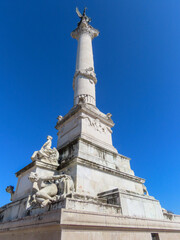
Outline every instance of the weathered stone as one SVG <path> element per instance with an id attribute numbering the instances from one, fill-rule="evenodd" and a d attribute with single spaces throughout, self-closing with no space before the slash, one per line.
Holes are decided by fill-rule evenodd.
<path id="1" fill-rule="evenodd" d="M 50 163 L 53 164 L 58 165 L 59 154 L 57 150 L 56 149 L 56 148 L 51 149 L 52 143 L 52 138 L 51 136 L 47 136 L 47 142 L 43 145 L 39 151 L 35 151 L 32 156 L 31 159 L 33 161 L 41 161 L 46 163 Z"/>
<path id="2" fill-rule="evenodd" d="M 32 208 L 34 203 L 35 204 L 40 204 L 41 208 L 51 204 L 52 203 L 57 201 L 62 198 L 64 198 L 69 194 L 74 192 L 74 184 L 72 179 L 70 176 L 63 174 L 59 175 L 55 175 L 47 177 L 48 176 L 39 177 L 37 173 L 31 172 L 30 176 L 29 174 L 29 179 L 33 184 L 30 204 Z"/>

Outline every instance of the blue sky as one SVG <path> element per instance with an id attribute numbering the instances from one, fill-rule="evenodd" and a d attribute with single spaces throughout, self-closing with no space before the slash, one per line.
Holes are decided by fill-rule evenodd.
<path id="1" fill-rule="evenodd" d="M 82 11 L 85 6 L 89 7 L 87 13 L 92 19 L 92 26 L 100 30 L 100 36 L 93 41 L 95 68 L 98 80 L 97 87 L 97 107 L 105 113 L 110 112 L 116 125 L 113 130 L 113 143 L 120 153 L 132 158 L 131 165 L 136 175 L 146 179 L 146 185 L 149 193 L 161 202 L 161 206 L 180 215 L 180 207 L 178 199 L 180 198 L 180 176 L 179 172 L 180 166 L 180 114 L 179 110 L 180 102 L 180 42 L 180 17 L 179 13 L 180 5 L 180 0 L 153 0 L 149 1 L 139 0 L 96 0 L 87 1 L 33 0 L 29 1 L 19 0 L 0 1 L 0 109 L 1 113 L 0 122 L 1 169 L 0 180 L 0 205 L 8 204 L 10 196 L 4 191 L 7 185 L 16 185 L 17 180 L 14 173 L 30 163 L 33 151 L 38 150 L 45 141 L 48 134 L 53 136 L 53 145 L 56 146 L 57 139 L 55 126 L 57 116 L 66 114 L 73 105 L 73 94 L 72 83 L 75 65 L 77 41 L 70 37 L 70 32 L 77 27 L 78 18 L 75 12 L 76 5 Z"/>

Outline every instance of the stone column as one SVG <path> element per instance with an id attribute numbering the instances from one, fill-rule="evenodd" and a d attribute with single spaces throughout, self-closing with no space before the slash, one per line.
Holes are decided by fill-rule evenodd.
<path id="1" fill-rule="evenodd" d="M 92 39 L 99 35 L 99 31 L 95 29 L 91 26 L 89 24 L 90 19 L 84 14 L 83 14 L 77 28 L 70 35 L 78 41 L 77 55 L 76 62 L 76 69 L 73 81 L 74 99 L 74 105 L 82 103 L 86 103 L 94 105 L 96 105 L 95 86 L 97 82 L 96 75 L 94 71 L 93 51 L 92 48 Z"/>

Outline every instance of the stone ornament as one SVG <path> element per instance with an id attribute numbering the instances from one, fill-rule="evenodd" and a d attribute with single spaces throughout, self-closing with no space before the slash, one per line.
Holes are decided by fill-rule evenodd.
<path id="1" fill-rule="evenodd" d="M 145 185 L 143 183 L 143 191 L 144 195 L 149 196 L 149 194 Z"/>
<path id="2" fill-rule="evenodd" d="M 35 151 L 32 156 L 31 159 L 33 161 L 42 161 L 48 163 L 54 164 L 58 164 L 59 154 L 59 153 L 55 147 L 53 149 L 51 148 L 52 144 L 52 139 L 54 139 L 50 136 L 47 136 L 47 140 L 44 144 L 39 151 Z"/>
<path id="3" fill-rule="evenodd" d="M 83 18 L 87 21 L 85 22 L 89 22 L 87 23 L 91 22 L 91 18 L 89 18 L 86 14 L 86 9 L 87 9 L 85 6 L 83 13 L 84 14 L 81 14 L 77 6 L 76 8 L 76 12 L 78 16 L 81 20 L 81 22 Z"/>
<path id="4" fill-rule="evenodd" d="M 64 198 L 68 195 L 74 192 L 74 183 L 71 177 L 71 176 L 64 174 L 58 176 L 60 176 L 60 177 L 58 181 L 58 183 L 59 195 L 62 197 L 60 198 Z"/>
<path id="5" fill-rule="evenodd" d="M 78 39 L 80 34 L 80 33 L 84 32 L 82 33 L 88 33 L 91 37 L 92 39 L 99 35 L 99 31 L 95 29 L 90 25 L 88 24 L 91 22 L 91 18 L 89 18 L 86 14 L 86 10 L 87 8 L 84 9 L 83 14 L 80 13 L 78 9 L 79 8 L 76 8 L 76 12 L 79 18 L 80 18 L 80 22 L 78 24 L 78 28 L 75 29 L 71 34 L 72 37 L 76 39 Z"/>
<path id="6" fill-rule="evenodd" d="M 56 118 L 58 119 L 58 124 L 63 118 L 64 117 L 60 115 Z"/>
<path id="7" fill-rule="evenodd" d="M 163 214 L 167 219 L 172 220 L 174 219 L 174 215 L 173 212 L 167 210 L 163 208 L 162 209 Z"/>
<path id="8" fill-rule="evenodd" d="M 73 84 L 73 90 L 74 88 L 75 83 L 74 85 L 74 83 L 75 79 L 79 76 L 82 76 L 89 79 L 90 83 L 93 84 L 93 81 L 95 85 L 97 82 L 97 80 L 96 75 L 93 68 L 91 67 L 89 67 L 89 68 L 81 70 L 76 70 L 75 75 L 74 73 Z"/>
<path id="9" fill-rule="evenodd" d="M 30 203 L 31 207 L 38 205 L 42 207 L 44 207 L 52 203 L 64 198 L 69 194 L 74 192 L 74 184 L 72 179 L 71 176 L 64 174 L 51 176 L 47 176 L 39 177 L 37 173 L 33 172 L 29 175 L 29 179 L 33 184 L 33 189 Z"/>
<path id="10" fill-rule="evenodd" d="M 107 113 L 106 115 L 108 119 L 111 119 L 112 115 L 111 113 Z"/>
<path id="11" fill-rule="evenodd" d="M 103 124 L 101 122 L 98 118 L 94 119 L 92 119 L 88 117 L 84 117 L 82 118 L 87 119 L 89 126 L 91 126 L 97 131 L 100 133 L 102 133 L 106 134 L 108 130 L 110 133 L 112 133 L 112 130 L 108 127 L 107 127 Z"/>
<path id="12" fill-rule="evenodd" d="M 8 186 L 7 185 L 6 192 L 7 192 L 11 194 L 11 196 L 10 200 L 12 201 L 13 196 L 15 191 L 14 190 L 14 186 L 10 186 L 12 185 Z"/>
<path id="13" fill-rule="evenodd" d="M 78 104 L 83 104 L 90 103 L 94 104 L 95 100 L 93 97 L 87 94 L 82 94 L 77 97 L 78 99 Z"/>

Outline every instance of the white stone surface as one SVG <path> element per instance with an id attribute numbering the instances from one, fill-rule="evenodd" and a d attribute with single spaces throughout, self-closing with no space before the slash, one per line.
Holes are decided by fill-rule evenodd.
<path id="1" fill-rule="evenodd" d="M 156 200 L 148 195 L 139 194 L 131 191 L 119 189 L 116 189 L 118 188 L 103 192 L 98 194 L 98 197 L 101 198 L 107 199 L 108 204 L 114 204 L 122 208 L 122 215 L 127 216 L 152 219 L 164 219 L 163 212 L 161 207 L 159 201 Z"/>
<path id="2" fill-rule="evenodd" d="M 56 127 L 58 130 L 58 138 L 57 149 L 59 149 L 71 142 L 76 138 L 79 137 L 83 138 L 98 145 L 114 152 L 118 151 L 113 147 L 112 142 L 112 132 L 111 128 L 115 125 L 114 124 L 111 119 L 97 109 L 97 108 L 89 106 L 90 105 L 86 104 L 78 107 L 80 108 L 72 115 L 67 116 L 67 120 L 64 116 L 64 121 L 57 123 Z"/>
<path id="3" fill-rule="evenodd" d="M 81 140 L 80 140 L 77 148 L 78 148 L 77 152 L 79 153 L 76 155 L 78 158 L 86 160 L 109 168 L 115 170 L 119 170 L 122 172 L 127 173 L 131 175 L 134 175 L 134 173 L 131 168 L 130 165 L 130 159 L 117 153 L 112 152 L 108 150 L 104 147 L 105 148 L 101 148 L 89 142 L 89 143 L 85 141 Z"/>
<path id="4" fill-rule="evenodd" d="M 159 201 L 156 200 L 149 197 L 139 196 L 134 194 L 120 193 L 120 201 L 122 209 L 122 214 L 126 216 L 137 217 L 144 218 L 159 219 L 163 219 L 163 215 L 161 206 L 160 205 Z"/>
<path id="5" fill-rule="evenodd" d="M 81 121 L 82 120 L 78 119 L 78 114 L 76 114 L 74 115 L 62 124 L 57 128 L 58 130 L 58 136 L 57 149 L 58 149 L 67 144 L 77 137 L 80 136 L 81 132 Z"/>
<path id="6" fill-rule="evenodd" d="M 18 178 L 18 182 L 16 188 L 15 193 L 12 200 L 15 201 L 18 199 L 22 198 L 28 195 L 30 192 L 32 188 L 32 184 L 29 180 L 28 178 L 31 171 L 35 169 L 34 168 L 32 169 L 31 169 L 25 173 L 19 176 Z"/>
<path id="7" fill-rule="evenodd" d="M 31 159 L 33 161 L 41 161 L 46 163 L 55 164 L 53 165 L 58 165 L 59 153 L 56 148 L 51 149 L 52 143 L 52 138 L 51 136 L 47 136 L 47 140 L 43 145 L 39 151 L 35 151 L 32 156 Z"/>
<path id="8" fill-rule="evenodd" d="M 141 183 L 136 182 L 132 180 L 129 180 L 119 176 L 101 171 L 84 166 L 78 165 L 77 168 L 77 180 L 76 191 L 79 193 L 83 193 L 88 195 L 97 196 L 98 193 L 116 188 L 127 190 L 141 194 L 143 194 L 143 187 Z"/>
<path id="9" fill-rule="evenodd" d="M 81 20 L 78 26 L 71 34 L 73 38 L 77 39 L 78 43 L 77 51 L 76 64 L 76 70 L 73 81 L 74 97 L 74 105 L 75 105 L 82 101 L 82 102 L 87 103 L 94 105 L 96 105 L 95 86 L 95 85 L 97 81 L 96 76 L 94 72 L 94 62 L 93 58 L 92 41 L 93 38 L 99 35 L 99 31 L 95 29 L 90 26 L 86 17 L 82 16 Z"/>
<path id="10" fill-rule="evenodd" d="M 47 176 L 51 176 L 55 174 L 56 172 L 54 168 L 50 165 L 47 165 L 41 164 L 37 162 L 32 167 L 24 171 L 20 174 L 18 176 L 18 181 L 16 189 L 12 200 L 15 201 L 19 199 L 23 198 L 31 194 L 32 188 L 32 184 L 30 180 L 29 181 L 29 176 L 31 172 L 33 172 L 37 173 L 40 177 L 45 175 Z M 47 166 L 47 170 L 46 167 L 46 165 Z"/>

